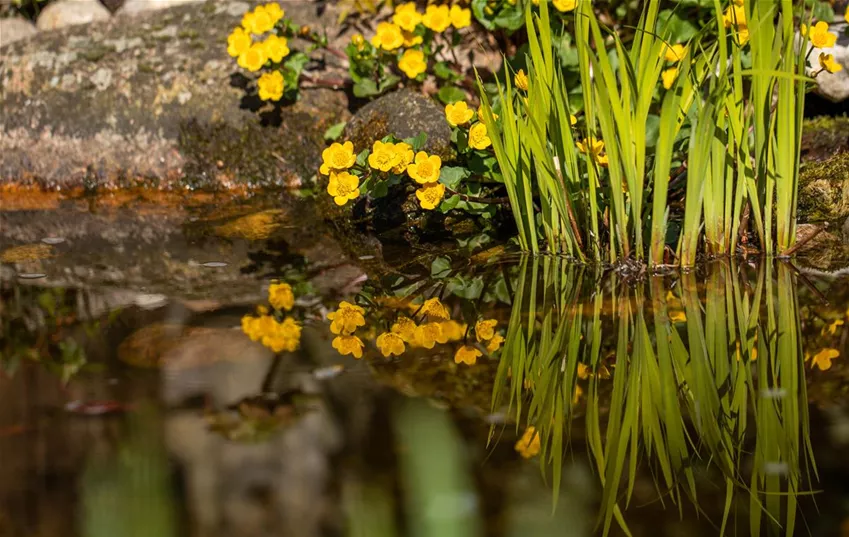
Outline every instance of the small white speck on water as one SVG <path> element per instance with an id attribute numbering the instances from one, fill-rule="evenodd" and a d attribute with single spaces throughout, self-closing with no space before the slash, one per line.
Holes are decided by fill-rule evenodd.
<path id="1" fill-rule="evenodd" d="M 212 261 L 214 262 L 206 262 L 201 264 L 201 266 L 208 268 L 220 268 L 228 266 L 228 263 L 224 262 L 216 262 Z"/>
<path id="2" fill-rule="evenodd" d="M 48 276 L 44 273 L 19 273 L 17 278 L 30 280 L 31 279 L 38 279 L 45 278 Z"/>
<path id="3" fill-rule="evenodd" d="M 49 245 L 56 245 L 65 242 L 65 239 L 61 237 L 46 237 L 41 240 L 42 243 Z"/>

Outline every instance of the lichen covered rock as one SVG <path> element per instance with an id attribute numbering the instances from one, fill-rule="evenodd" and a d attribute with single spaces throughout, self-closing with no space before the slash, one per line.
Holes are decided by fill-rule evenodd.
<path id="1" fill-rule="evenodd" d="M 97 0 L 60 0 L 46 6 L 39 15 L 36 23 L 38 30 L 53 30 L 74 25 L 87 24 L 92 22 L 108 20 L 112 14 Z"/>
<path id="2" fill-rule="evenodd" d="M 800 222 L 841 222 L 849 216 L 849 153 L 840 153 L 824 161 L 807 163 L 801 168 L 800 177 L 798 212 L 798 218 Z"/>
<path id="3" fill-rule="evenodd" d="M 803 127 L 801 145 L 801 158 L 803 162 L 822 161 L 827 159 L 840 152 L 849 151 L 849 117 L 829 117 L 823 116 L 803 121 Z"/>
<path id="4" fill-rule="evenodd" d="M 10 44 L 14 42 L 28 37 L 37 33 L 36 27 L 29 21 L 21 17 L 12 17 L 10 18 L 4 18 L 0 19 L 0 47 Z"/>

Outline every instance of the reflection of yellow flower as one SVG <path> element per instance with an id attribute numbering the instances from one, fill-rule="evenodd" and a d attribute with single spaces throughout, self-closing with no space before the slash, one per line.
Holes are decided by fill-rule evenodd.
<path id="1" fill-rule="evenodd" d="M 413 343 L 415 339 L 416 327 L 417 329 L 415 322 L 407 317 L 402 316 L 397 318 L 391 329 L 392 332 L 398 334 L 405 343 Z"/>
<path id="2" fill-rule="evenodd" d="M 331 172 L 329 182 L 327 187 L 327 191 L 333 198 L 335 203 L 340 206 L 345 205 L 348 201 L 356 199 L 359 195 L 359 180 L 357 176 L 353 175 L 346 171 L 340 172 Z"/>
<path id="3" fill-rule="evenodd" d="M 376 34 L 371 41 L 373 46 L 389 51 L 397 49 L 403 45 L 404 40 L 401 29 L 398 25 L 386 22 L 382 22 L 377 25 Z"/>
<path id="4" fill-rule="evenodd" d="M 556 9 L 561 12 L 567 12 L 576 9 L 578 0 L 553 0 L 553 4 Z"/>
<path id="5" fill-rule="evenodd" d="M 439 298 L 433 297 L 434 298 L 427 299 L 422 306 L 420 313 L 427 316 L 429 318 L 435 320 L 450 320 L 450 315 L 447 308 L 442 304 Z"/>
<path id="6" fill-rule="evenodd" d="M 284 91 L 284 80 L 281 72 L 275 71 L 263 73 L 257 81 L 258 95 L 261 100 L 270 101 L 278 101 L 282 98 Z"/>
<path id="7" fill-rule="evenodd" d="M 342 355 L 352 355 L 358 359 L 362 357 L 364 344 L 359 337 L 352 335 L 339 335 L 332 340 L 332 347 L 338 351 Z"/>
<path id="8" fill-rule="evenodd" d="M 831 361 L 839 357 L 840 354 L 838 350 L 831 348 L 824 348 L 812 357 L 812 363 L 811 367 L 817 366 L 821 370 L 825 371 L 831 368 Z"/>
<path id="9" fill-rule="evenodd" d="M 674 310 L 669 312 L 668 316 L 670 321 L 674 323 L 686 321 L 686 313 L 682 310 Z"/>
<path id="10" fill-rule="evenodd" d="M 278 322 L 272 317 L 268 315 L 262 315 L 258 317 L 246 316 L 242 318 L 242 331 L 254 341 L 259 341 L 274 352 L 288 351 L 292 352 L 298 349 L 301 335 L 301 326 L 294 319 L 287 317 L 282 323 Z"/>
<path id="11" fill-rule="evenodd" d="M 444 197 L 445 191 L 445 186 L 440 183 L 426 183 L 416 190 L 416 196 L 419 201 L 422 208 L 426 210 L 433 210 L 439 205 Z"/>
<path id="12" fill-rule="evenodd" d="M 293 291 L 290 285 L 286 283 L 276 283 L 270 285 L 268 292 L 269 302 L 273 307 L 279 310 L 290 310 L 293 308 L 295 299 Z"/>
<path id="13" fill-rule="evenodd" d="M 416 345 L 428 349 L 432 349 L 436 343 L 443 343 L 448 342 L 442 331 L 440 323 L 434 322 L 429 322 L 417 326 L 415 330 L 414 341 Z"/>
<path id="14" fill-rule="evenodd" d="M 471 127 L 469 134 L 469 146 L 475 149 L 482 150 L 488 148 L 491 144 L 491 140 L 487 133 L 487 129 L 484 123 L 478 122 Z"/>
<path id="15" fill-rule="evenodd" d="M 493 353 L 499 350 L 504 341 L 504 337 L 499 334 L 494 334 L 487 344 L 486 349 L 489 353 Z"/>
<path id="16" fill-rule="evenodd" d="M 679 72 L 678 68 L 673 67 L 663 71 L 661 74 L 662 84 L 665 89 L 669 90 L 673 85 L 677 77 Z"/>
<path id="17" fill-rule="evenodd" d="M 257 43 L 242 52 L 238 58 L 237 62 L 239 66 L 252 72 L 255 72 L 261 69 L 266 62 L 265 50 L 263 46 Z"/>
<path id="18" fill-rule="evenodd" d="M 271 35 L 262 42 L 266 56 L 273 62 L 278 63 L 282 61 L 282 59 L 290 54 L 290 50 L 288 46 L 288 40 L 284 37 L 279 37 L 275 35 Z"/>
<path id="19" fill-rule="evenodd" d="M 385 143 L 378 140 L 374 142 L 372 151 L 368 158 L 368 162 L 371 168 L 384 172 L 390 171 L 393 167 L 397 165 L 399 161 L 399 156 L 395 149 L 394 143 Z"/>
<path id="20" fill-rule="evenodd" d="M 457 5 L 453 5 L 450 9 L 449 15 L 452 25 L 457 29 L 461 29 L 471 25 L 471 9 L 463 8 Z"/>
<path id="21" fill-rule="evenodd" d="M 448 5 L 442 5 L 438 6 L 434 5 L 428 5 L 422 19 L 424 26 L 433 31 L 438 33 L 446 30 L 450 26 L 452 22 Z"/>
<path id="22" fill-rule="evenodd" d="M 427 63 L 424 58 L 424 53 L 419 50 L 410 49 L 405 51 L 398 63 L 399 69 L 404 72 L 406 76 L 412 79 L 417 77 L 426 71 L 427 67 Z"/>
<path id="23" fill-rule="evenodd" d="M 579 403 L 580 399 L 583 394 L 583 390 L 580 386 L 576 385 L 575 388 L 573 395 L 572 404 L 575 405 Z"/>
<path id="24" fill-rule="evenodd" d="M 417 11 L 415 2 L 409 2 L 398 6 L 397 6 L 392 19 L 394 23 L 407 32 L 413 32 L 422 19 L 421 14 Z"/>
<path id="25" fill-rule="evenodd" d="M 365 311 L 362 307 L 343 301 L 341 301 L 336 311 L 327 314 L 327 318 L 332 321 L 330 328 L 332 333 L 337 334 L 348 334 L 352 333 L 360 326 L 365 326 L 365 320 L 363 315 Z"/>
<path id="26" fill-rule="evenodd" d="M 341 172 L 348 169 L 356 163 L 356 156 L 353 151 L 353 143 L 348 141 L 343 144 L 338 143 L 334 143 L 329 147 L 323 150 L 322 155 L 323 162 L 320 169 L 320 174 L 329 175 L 331 171 Z"/>
<path id="27" fill-rule="evenodd" d="M 393 354 L 399 356 L 405 352 L 405 348 L 404 341 L 400 335 L 391 332 L 387 332 L 378 336 L 376 343 L 384 357 L 389 357 Z"/>
<path id="28" fill-rule="evenodd" d="M 528 459 L 538 455 L 541 449 L 540 437 L 536 430 L 533 426 L 529 426 L 524 432 L 521 438 L 516 443 L 514 447 L 517 452 L 524 458 Z"/>
<path id="29" fill-rule="evenodd" d="M 517 88 L 524 91 L 527 91 L 529 86 L 529 82 L 528 78 L 523 69 L 521 69 L 514 75 L 514 82 Z"/>
<path id="30" fill-rule="evenodd" d="M 472 346 L 466 345 L 459 347 L 455 353 L 454 360 L 456 364 L 465 363 L 470 366 L 475 364 L 478 357 L 482 355 L 481 351 Z"/>
<path id="31" fill-rule="evenodd" d="M 236 27 L 228 37 L 228 54 L 233 57 L 237 58 L 245 51 L 250 48 L 252 41 L 250 34 L 245 31 L 242 27 Z"/>
<path id="32" fill-rule="evenodd" d="M 458 101 L 458 102 L 445 105 L 445 112 L 446 118 L 450 126 L 455 127 L 468 123 L 474 115 L 474 111 L 470 109 L 465 101 Z"/>
<path id="33" fill-rule="evenodd" d="M 818 48 L 829 48 L 834 46 L 838 36 L 828 31 L 829 27 L 825 21 L 819 21 L 814 26 L 809 29 L 803 24 L 800 29 L 802 35 L 807 35 L 810 40 L 812 45 Z"/>
<path id="34" fill-rule="evenodd" d="M 664 46 L 663 50 L 664 58 L 667 62 L 671 62 L 675 63 L 683 59 L 686 53 L 686 46 L 679 44 L 675 44 L 671 46 Z"/>
<path id="35" fill-rule="evenodd" d="M 821 332 L 823 335 L 827 332 L 830 334 L 836 334 L 838 327 L 844 325 L 844 321 L 841 319 L 836 319 L 826 327 L 823 327 Z"/>
<path id="36" fill-rule="evenodd" d="M 577 368 L 577 374 L 578 378 L 584 380 L 588 379 L 590 375 L 590 371 L 587 365 L 582 363 L 578 363 Z"/>
<path id="37" fill-rule="evenodd" d="M 392 168 L 392 172 L 396 174 L 401 174 L 405 172 L 409 164 L 413 162 L 415 153 L 410 145 L 404 142 L 399 142 L 394 145 L 394 149 L 397 159 L 397 164 Z"/>
<path id="38" fill-rule="evenodd" d="M 436 155 L 432 155 L 428 156 L 424 151 L 419 151 L 415 156 L 414 163 L 410 164 L 406 170 L 409 176 L 415 181 L 420 184 L 435 183 L 438 181 L 441 170 L 441 158 Z"/>
<path id="39" fill-rule="evenodd" d="M 486 341 L 493 338 L 495 334 L 494 330 L 497 325 L 497 320 L 493 319 L 487 320 L 477 320 L 475 327 L 475 333 L 477 341 Z"/>
<path id="40" fill-rule="evenodd" d="M 441 322 L 441 326 L 442 332 L 447 341 L 457 341 L 464 338 L 466 329 L 466 325 L 465 325 L 453 320 L 450 320 Z"/>
<path id="41" fill-rule="evenodd" d="M 820 68 L 830 73 L 835 73 L 840 71 L 843 69 L 842 65 L 836 62 L 832 54 L 820 53 L 818 58 L 819 62 Z"/>

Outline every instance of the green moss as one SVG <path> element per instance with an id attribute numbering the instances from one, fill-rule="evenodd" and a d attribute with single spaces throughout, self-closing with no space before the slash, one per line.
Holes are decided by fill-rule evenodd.
<path id="1" fill-rule="evenodd" d="M 178 32 L 178 37 L 184 39 L 195 39 L 199 37 L 199 32 L 193 29 L 185 29 Z"/>
<path id="2" fill-rule="evenodd" d="M 811 119 L 804 120 L 801 147 L 801 153 L 802 161 L 821 161 L 834 156 L 836 150 L 849 149 L 849 117 L 819 117 Z"/>
<path id="3" fill-rule="evenodd" d="M 98 62 L 107 55 L 116 52 L 116 50 L 113 46 L 109 46 L 100 44 L 94 44 L 79 53 L 82 58 L 90 62 L 94 63 Z"/>
<path id="4" fill-rule="evenodd" d="M 801 222 L 834 222 L 845 219 L 849 214 L 849 153 L 840 153 L 824 161 L 807 163 L 802 167 L 800 177 L 798 215 Z"/>

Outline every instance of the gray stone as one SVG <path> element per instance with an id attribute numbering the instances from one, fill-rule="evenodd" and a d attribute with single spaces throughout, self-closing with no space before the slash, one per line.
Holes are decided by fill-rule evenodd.
<path id="1" fill-rule="evenodd" d="M 36 24 L 39 30 L 51 30 L 74 25 L 87 24 L 92 22 L 108 20 L 112 14 L 97 0 L 60 0 L 50 4 L 39 14 Z"/>
<path id="2" fill-rule="evenodd" d="M 116 13 L 116 15 L 121 15 L 125 14 L 130 15 L 146 11 L 151 11 L 163 9 L 184 4 L 191 4 L 202 5 L 205 0 L 126 0 L 123 5 Z"/>
<path id="3" fill-rule="evenodd" d="M 36 27 L 29 21 L 21 17 L 8 18 L 0 19 L 0 47 L 4 46 L 37 33 Z"/>

